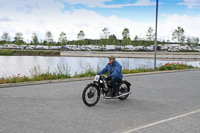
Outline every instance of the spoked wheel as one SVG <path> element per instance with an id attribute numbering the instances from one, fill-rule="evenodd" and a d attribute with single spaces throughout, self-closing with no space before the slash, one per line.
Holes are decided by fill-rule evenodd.
<path id="1" fill-rule="evenodd" d="M 94 106 L 98 103 L 100 96 L 100 92 L 98 88 L 95 84 L 90 84 L 88 85 L 87 85 L 83 91 L 82 95 L 82 99 L 84 103 L 85 104 L 90 107 L 93 106 Z"/>
<path id="2" fill-rule="evenodd" d="M 129 92 L 130 90 L 130 86 L 126 83 L 122 81 L 119 85 L 118 87 L 119 91 L 119 95 L 121 95 Z M 120 100 L 124 100 L 128 98 L 129 94 L 125 95 L 121 97 L 119 97 Z"/>

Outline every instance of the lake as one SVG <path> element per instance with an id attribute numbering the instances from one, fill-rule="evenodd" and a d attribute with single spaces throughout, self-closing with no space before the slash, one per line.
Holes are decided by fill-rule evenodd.
<path id="1" fill-rule="evenodd" d="M 35 56 L 0 56 L 0 77 L 8 77 L 12 75 L 17 75 L 17 74 L 30 76 L 30 70 L 35 66 L 40 66 L 41 70 L 42 71 L 44 72 L 48 70 L 51 72 L 58 70 L 58 65 L 60 69 L 64 64 L 65 69 L 67 65 L 68 67 L 69 72 L 71 75 L 82 73 L 86 71 L 86 69 L 91 68 L 95 70 L 97 70 L 97 65 L 98 67 L 102 68 L 108 63 L 108 59 L 106 58 L 86 57 L 55 57 Z M 117 58 L 116 60 L 120 62 L 123 67 L 123 68 L 130 69 L 134 69 L 140 67 L 144 65 L 148 67 L 149 68 L 153 68 L 154 60 L 152 59 L 131 58 L 130 58 Z M 200 60 L 175 60 L 171 59 L 167 60 L 158 59 L 157 62 L 157 66 L 169 62 L 183 62 L 196 67 L 200 67 Z"/>

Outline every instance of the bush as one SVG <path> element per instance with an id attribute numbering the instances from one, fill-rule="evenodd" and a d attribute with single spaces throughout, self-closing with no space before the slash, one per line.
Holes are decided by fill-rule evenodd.
<path id="1" fill-rule="evenodd" d="M 178 63 L 167 63 L 157 68 L 158 71 L 172 70 L 186 69 L 193 68 L 195 68 L 193 66 L 185 64 L 181 62 L 182 63 L 176 62 Z"/>

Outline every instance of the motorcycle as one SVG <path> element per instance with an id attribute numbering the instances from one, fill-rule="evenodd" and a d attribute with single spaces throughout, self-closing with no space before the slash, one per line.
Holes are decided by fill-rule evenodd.
<path id="1" fill-rule="evenodd" d="M 90 106 L 88 107 L 95 106 L 97 104 L 100 98 L 100 96 L 105 99 L 113 99 L 126 100 L 131 92 L 130 88 L 131 84 L 127 81 L 126 80 L 122 80 L 121 82 L 117 84 L 118 88 L 117 90 L 119 95 L 117 96 L 113 96 L 113 90 L 110 79 L 109 81 L 106 76 L 96 75 L 94 79 L 93 83 L 88 84 L 84 89 L 82 95 L 82 99 L 85 105 Z"/>

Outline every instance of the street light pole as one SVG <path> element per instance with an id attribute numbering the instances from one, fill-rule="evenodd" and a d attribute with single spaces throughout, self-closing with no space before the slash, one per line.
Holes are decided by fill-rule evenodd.
<path id="1" fill-rule="evenodd" d="M 156 71 L 156 59 L 157 45 L 157 28 L 158 14 L 158 0 L 156 2 L 156 18 L 155 31 L 155 40 L 154 53 L 154 71 Z"/>

